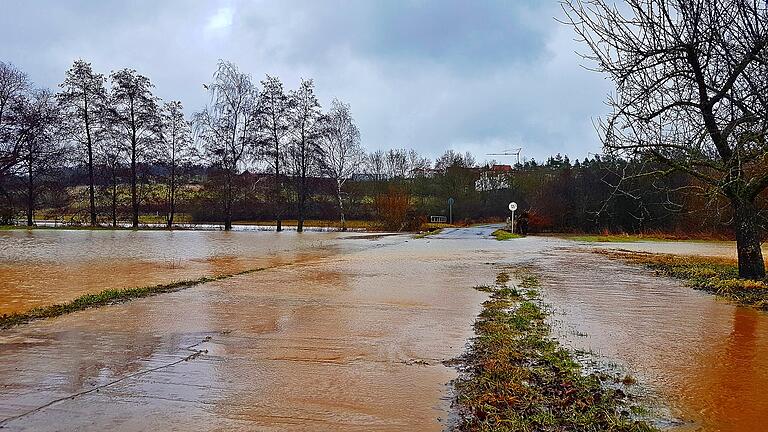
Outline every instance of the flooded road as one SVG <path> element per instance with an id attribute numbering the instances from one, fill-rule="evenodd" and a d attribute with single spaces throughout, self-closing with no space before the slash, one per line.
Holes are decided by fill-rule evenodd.
<path id="1" fill-rule="evenodd" d="M 618 364 L 638 379 L 670 409 L 670 416 L 682 422 L 671 429 L 683 431 L 759 431 L 768 428 L 768 400 L 763 392 L 768 386 L 768 314 L 751 308 L 736 306 L 709 294 L 685 287 L 677 280 L 655 276 L 651 271 L 610 260 L 567 243 L 555 241 L 531 254 L 526 260 L 542 277 L 542 297 L 553 309 L 557 336 L 572 348 L 594 353 L 606 362 Z M 683 243 L 677 251 L 670 242 L 649 243 L 603 244 L 599 246 L 655 252 L 729 256 L 728 242 L 708 249 L 706 243 Z"/>
<path id="2" fill-rule="evenodd" d="M 0 417 L 8 430 L 108 430 L 356 430 L 442 430 L 449 414 L 449 383 L 456 371 L 440 363 L 461 354 L 485 295 L 470 287 L 494 280 L 496 269 L 487 262 L 504 257 L 495 243 L 484 239 L 438 240 L 390 237 L 334 240 L 328 252 L 295 265 L 286 265 L 180 291 L 41 321 L 3 332 L 0 338 Z"/>
<path id="3" fill-rule="evenodd" d="M 683 286 L 680 282 L 589 252 L 590 246 L 556 238 L 534 237 L 501 242 L 488 238 L 491 228 L 453 229 L 420 240 L 404 236 L 340 236 L 336 234 L 242 233 L 245 237 L 199 239 L 180 236 L 169 240 L 165 247 L 140 251 L 126 247 L 115 251 L 117 257 L 161 263 L 168 249 L 208 271 L 266 261 L 266 270 L 122 304 L 83 311 L 0 332 L 0 425 L 10 430 L 256 430 L 265 431 L 302 430 L 383 431 L 442 430 L 449 422 L 450 381 L 456 372 L 440 363 L 462 353 L 485 295 L 470 287 L 491 282 L 501 268 L 528 266 L 541 276 L 543 300 L 551 306 L 555 335 L 571 348 L 592 352 L 604 362 L 615 364 L 639 380 L 642 390 L 667 409 L 672 431 L 758 431 L 768 424 L 768 400 L 761 392 L 768 387 L 768 314 L 736 306 Z M 84 262 L 80 256 L 98 257 L 104 249 L 88 249 L 89 240 L 70 250 L 65 242 L 43 238 L 31 242 L 25 265 L 40 261 Z M 222 263 L 204 264 L 209 256 L 231 256 Z M 670 250 L 670 242 L 634 246 Z M 629 244 L 612 243 L 603 246 L 626 249 Z M 42 249 L 35 248 L 35 241 L 47 241 Z M 269 256 L 258 256 L 261 247 Z M 91 277 L 109 279 L 94 272 Z"/>

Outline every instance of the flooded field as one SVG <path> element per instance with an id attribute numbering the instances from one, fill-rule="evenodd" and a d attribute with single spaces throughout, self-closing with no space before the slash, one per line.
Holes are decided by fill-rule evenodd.
<path id="1" fill-rule="evenodd" d="M 333 240 L 342 237 L 351 237 L 359 234 L 319 233 L 263 233 L 207 231 L 45 230 L 0 230 L 0 314 L 25 311 L 32 308 L 71 300 L 83 294 L 98 292 L 107 288 L 125 288 L 146 286 L 213 275 L 229 274 L 252 268 L 273 266 L 312 256 L 334 248 Z"/>
<path id="2" fill-rule="evenodd" d="M 2 265 L 28 268 L 11 279 L 2 272 L 4 291 L 13 295 L 15 286 L 30 285 L 43 301 L 117 283 L 145 285 L 164 278 L 265 266 L 267 270 L 127 303 L 83 311 L 6 330 L 0 334 L 0 425 L 10 430 L 124 430 L 383 430 L 441 430 L 450 425 L 450 382 L 457 372 L 441 363 L 462 353 L 485 295 L 470 288 L 493 280 L 500 268 L 527 266 L 542 277 L 542 299 L 552 307 L 555 336 L 572 348 L 592 352 L 602 363 L 613 364 L 637 378 L 642 394 L 660 407 L 670 431 L 756 431 L 768 424 L 768 399 L 761 394 L 768 385 L 768 314 L 733 305 L 638 268 L 589 252 L 593 247 L 634 248 L 664 252 L 713 253 L 706 243 L 685 244 L 675 251 L 673 242 L 589 245 L 554 238 L 532 237 L 502 242 L 487 238 L 492 228 L 454 229 L 419 240 L 403 235 L 382 237 L 325 233 L 119 232 L 98 231 L 46 232 L 3 232 Z M 58 283 L 47 283 L 38 273 L 53 262 Z M 125 261 L 144 263 L 132 269 L 121 267 Z M 729 254 L 727 242 L 715 254 Z M 27 304 L 33 296 L 14 294 Z"/>

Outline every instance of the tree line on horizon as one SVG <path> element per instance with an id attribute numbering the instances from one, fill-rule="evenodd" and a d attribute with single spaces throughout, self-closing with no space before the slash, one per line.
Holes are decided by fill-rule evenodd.
<path id="1" fill-rule="evenodd" d="M 66 73 L 58 92 L 35 88 L 23 72 L 5 62 L 0 65 L 0 222 L 11 225 L 24 213 L 27 225 L 34 225 L 36 212 L 81 224 L 118 223 L 127 219 L 132 227 L 139 226 L 141 216 L 164 215 L 156 220 L 172 228 L 181 212 L 188 222 L 216 222 L 231 230 L 233 220 L 274 220 L 279 231 L 285 218 L 297 220 L 300 231 L 306 219 L 339 219 L 343 228 L 347 217 L 378 221 L 384 229 L 419 229 L 430 215 L 447 215 L 447 199 L 453 197 L 455 220 L 504 220 L 508 201 L 517 201 L 534 231 L 627 232 L 659 231 L 725 233 L 731 212 L 719 197 L 691 197 L 682 191 L 703 186 L 698 181 L 679 175 L 633 177 L 626 174 L 662 167 L 650 158 L 627 158 L 604 155 L 573 162 L 566 156 L 556 155 L 541 163 L 531 160 L 511 167 L 490 162 L 479 163 L 472 154 L 447 150 L 433 162 L 413 149 L 398 148 L 365 152 L 349 106 L 335 99 L 324 112 L 314 92 L 313 80 L 301 80 L 297 89 L 286 91 L 279 78 L 268 75 L 258 83 L 231 63 L 220 61 L 210 82 L 203 85 L 210 103 L 187 118 L 180 101 L 164 102 L 154 95 L 151 80 L 132 69 L 123 69 L 106 76 L 94 72 L 88 63 L 78 59 Z"/>

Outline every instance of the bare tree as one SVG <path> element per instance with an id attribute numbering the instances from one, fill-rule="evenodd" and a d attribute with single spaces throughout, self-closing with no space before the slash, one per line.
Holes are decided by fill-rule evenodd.
<path id="1" fill-rule="evenodd" d="M 94 227 L 97 223 L 95 200 L 94 157 L 94 138 L 103 116 L 103 109 L 106 98 L 105 81 L 103 75 L 94 73 L 90 63 L 78 59 L 66 73 L 64 82 L 60 85 L 62 91 L 58 96 L 67 117 L 64 130 L 71 139 L 81 145 L 87 157 L 87 162 L 89 189 L 90 224 Z"/>
<path id="2" fill-rule="evenodd" d="M 343 187 L 346 182 L 359 168 L 365 158 L 365 154 L 360 144 L 360 133 L 354 122 L 349 105 L 334 99 L 330 109 L 325 118 L 324 132 L 320 141 L 323 154 L 323 163 L 325 172 L 336 182 L 337 199 L 340 213 L 341 229 L 345 231 L 346 227 L 343 200 Z"/>
<path id="3" fill-rule="evenodd" d="M 266 79 L 261 81 L 262 87 L 258 105 L 259 115 L 259 126 L 260 136 L 257 154 L 264 158 L 271 167 L 274 174 L 274 192 L 273 201 L 275 209 L 276 225 L 276 231 L 282 231 L 282 216 L 285 199 L 284 195 L 281 170 L 285 156 L 285 149 L 290 123 L 291 100 L 284 92 L 282 83 L 279 78 L 267 75 Z"/>
<path id="4" fill-rule="evenodd" d="M 398 178 L 405 178 L 409 170 L 408 165 L 408 158 L 407 151 L 403 149 L 389 149 L 385 155 L 385 164 L 387 176 L 391 179 Z"/>
<path id="5" fill-rule="evenodd" d="M 297 180 L 298 197 L 297 210 L 298 216 L 297 231 L 302 233 L 304 224 L 306 205 L 310 192 L 308 182 L 308 176 L 314 174 L 319 170 L 321 152 L 319 146 L 319 139 L 322 132 L 322 114 L 320 105 L 314 93 L 314 85 L 312 80 L 301 80 L 298 90 L 290 92 L 291 101 L 290 121 L 291 140 L 289 150 L 289 160 L 292 166 L 293 173 Z"/>
<path id="6" fill-rule="evenodd" d="M 97 141 L 95 157 L 98 165 L 103 171 L 102 175 L 106 176 L 108 183 L 104 188 L 105 194 L 109 200 L 110 204 L 110 217 L 112 227 L 117 227 L 117 212 L 119 197 L 119 188 L 121 179 L 125 166 L 127 151 L 124 140 L 121 134 L 116 133 L 114 130 L 105 128 L 101 133 Z"/>
<path id="7" fill-rule="evenodd" d="M 112 123 L 119 131 L 125 137 L 130 165 L 130 185 L 132 216 L 132 227 L 137 229 L 139 222 L 139 201 L 137 188 L 138 176 L 138 165 L 150 158 L 155 136 L 157 132 L 160 119 L 159 115 L 158 100 L 152 93 L 153 85 L 148 78 L 131 69 L 123 69 L 111 74 L 112 86 L 110 97 L 110 110 Z"/>
<path id="8" fill-rule="evenodd" d="M 22 143 L 23 137 L 20 131 L 19 111 L 23 104 L 25 94 L 29 85 L 26 75 L 11 64 L 0 62 L 0 178 L 17 164 L 22 150 Z"/>
<path id="9" fill-rule="evenodd" d="M 46 184 L 51 182 L 56 168 L 63 166 L 63 150 L 57 136 L 58 128 L 60 124 L 60 113 L 59 106 L 52 92 L 48 90 L 36 90 L 23 100 L 20 111 L 19 120 L 23 132 L 22 149 L 19 166 L 19 170 L 25 179 L 25 190 L 27 226 L 33 226 L 37 199 Z"/>
<path id="10" fill-rule="evenodd" d="M 407 153 L 408 159 L 408 176 L 412 178 L 415 177 L 416 173 L 425 171 L 431 168 L 431 163 L 430 159 L 422 156 L 414 149 L 409 149 Z"/>
<path id="11" fill-rule="evenodd" d="M 222 201 L 224 206 L 225 230 L 232 230 L 232 206 L 234 198 L 234 180 L 239 173 L 248 149 L 254 145 L 256 138 L 256 129 L 258 92 L 249 75 L 240 72 L 236 66 L 230 62 L 220 61 L 211 83 L 204 86 L 209 92 L 211 99 L 208 107 L 194 115 L 193 122 L 195 132 L 203 147 L 205 154 L 211 165 L 222 172 L 224 180 Z"/>
<path id="12" fill-rule="evenodd" d="M 593 62 L 598 70 L 608 75 L 616 84 L 616 96 L 608 99 L 614 113 L 599 125 L 608 152 L 655 159 L 670 169 L 687 173 L 728 199 L 733 210 L 732 225 L 736 233 L 740 276 L 746 278 L 764 278 L 765 267 L 760 246 L 761 228 L 758 222 L 759 208 L 755 200 L 768 185 L 766 134 L 768 127 L 768 7 L 763 0 L 628 0 L 622 8 L 601 0 L 567 0 L 563 4 L 568 24 L 572 25 L 589 50 L 585 57 Z"/>
<path id="13" fill-rule="evenodd" d="M 167 178 L 167 228 L 172 228 L 174 220 L 176 199 L 176 194 L 181 182 L 180 170 L 186 165 L 192 162 L 196 155 L 196 149 L 193 144 L 190 123 L 185 119 L 181 102 L 177 101 L 172 101 L 164 104 L 161 116 L 161 123 L 158 135 L 160 147 L 158 154 L 159 160 L 168 170 Z"/>
<path id="14" fill-rule="evenodd" d="M 381 150 L 376 150 L 366 156 L 365 167 L 367 174 L 371 176 L 375 181 L 381 181 L 386 179 L 385 152 Z"/>

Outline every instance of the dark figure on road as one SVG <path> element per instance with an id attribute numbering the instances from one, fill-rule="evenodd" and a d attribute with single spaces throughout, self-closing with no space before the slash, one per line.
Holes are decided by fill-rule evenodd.
<path id="1" fill-rule="evenodd" d="M 528 214 L 526 211 L 522 211 L 519 216 L 517 226 L 518 224 L 518 229 L 520 234 L 525 236 L 528 232 Z"/>

